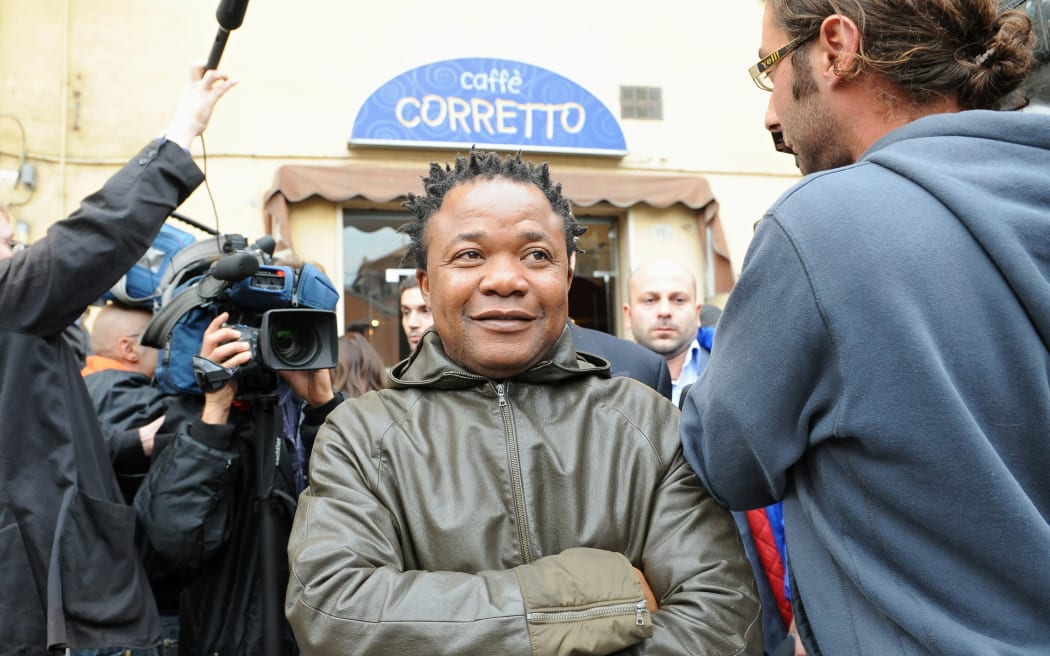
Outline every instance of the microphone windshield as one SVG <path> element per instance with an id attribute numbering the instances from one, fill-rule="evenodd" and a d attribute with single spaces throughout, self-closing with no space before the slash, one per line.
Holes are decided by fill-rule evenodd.
<path id="1" fill-rule="evenodd" d="M 247 6 L 249 0 L 221 0 L 216 12 L 216 18 L 220 26 L 226 30 L 231 31 L 240 27 L 243 21 Z"/>
<path id="2" fill-rule="evenodd" d="M 254 274 L 260 266 L 257 257 L 250 253 L 236 253 L 224 257 L 215 262 L 211 271 L 211 276 L 216 279 L 229 282 L 242 280 Z"/>

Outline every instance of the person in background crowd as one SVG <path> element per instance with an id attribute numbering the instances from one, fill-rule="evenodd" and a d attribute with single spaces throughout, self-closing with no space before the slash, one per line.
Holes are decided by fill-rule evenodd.
<path id="1" fill-rule="evenodd" d="M 420 291 L 418 283 L 414 278 L 405 278 L 402 282 L 400 288 L 400 301 L 401 323 L 404 333 L 409 344 L 410 351 L 415 350 L 422 336 L 423 332 L 432 326 L 433 320 L 430 309 L 426 304 Z"/>
<path id="2" fill-rule="evenodd" d="M 1050 440 L 1050 251 L 1046 248 L 1050 227 L 1050 116 L 1006 110 L 1035 64 L 1031 21 L 1022 10 L 1000 11 L 995 0 L 767 0 L 754 82 L 771 93 L 766 127 L 780 132 L 807 176 L 782 196 L 760 220 L 741 273 L 718 324 L 718 344 L 703 375 L 686 396 L 681 429 L 688 459 L 714 497 L 734 509 L 756 508 L 782 499 L 795 621 L 807 652 L 817 654 L 1050 654 L 1047 610 L 1050 606 Z"/>
<path id="3" fill-rule="evenodd" d="M 216 103 L 234 84 L 225 74 L 196 67 L 164 136 L 151 142 L 98 191 L 87 197 L 70 217 L 51 226 L 46 236 L 29 246 L 13 240 L 11 221 L 0 212 L 0 413 L 9 424 L 0 434 L 0 590 L 0 650 L 25 655 L 46 655 L 50 649 L 121 646 L 153 647 L 161 638 L 157 611 L 134 545 L 135 512 L 123 504 L 99 423 L 79 372 L 81 368 L 62 332 L 141 258 L 168 215 L 201 183 L 203 176 L 186 149 L 204 131 Z"/>
<path id="4" fill-rule="evenodd" d="M 682 458 L 677 430 L 678 414 L 657 392 L 622 377 L 610 378 L 607 362 L 575 351 L 566 321 L 579 225 L 546 166 L 492 153 L 472 152 L 448 168 L 432 165 L 424 196 L 409 195 L 411 253 L 424 299 L 433 312 L 434 324 L 411 355 L 391 371 L 391 388 L 346 401 L 330 415 L 319 435 L 311 463 L 310 486 L 301 496 L 288 549 L 292 569 L 285 608 L 304 654 L 334 656 L 352 648 L 357 654 L 606 654 L 626 649 L 631 653 L 761 653 L 759 613 L 753 578 L 730 515 L 708 497 Z"/>
<path id="5" fill-rule="evenodd" d="M 359 333 L 349 332 L 339 338 L 338 366 L 331 372 L 333 391 L 342 393 L 346 398 L 357 397 L 371 390 L 381 389 L 385 386 L 386 372 L 379 354 L 367 339 Z"/>
<path id="6" fill-rule="evenodd" d="M 671 258 L 657 258 L 643 264 L 630 274 L 628 284 L 630 301 L 623 306 L 625 322 L 638 343 L 665 358 L 672 381 L 672 402 L 678 406 L 681 390 L 696 380 L 706 365 L 711 350 L 714 328 L 700 328 L 700 305 L 695 277 L 687 268 Z"/>
<path id="7" fill-rule="evenodd" d="M 89 356 L 81 372 L 93 406 L 103 428 L 115 470 L 126 500 L 130 503 L 149 465 L 149 460 L 153 453 L 158 432 L 164 420 L 168 399 L 151 383 L 157 365 L 158 351 L 140 344 L 140 338 L 153 315 L 146 309 L 127 308 L 110 302 L 99 311 L 92 325 L 91 347 L 94 354 Z"/>

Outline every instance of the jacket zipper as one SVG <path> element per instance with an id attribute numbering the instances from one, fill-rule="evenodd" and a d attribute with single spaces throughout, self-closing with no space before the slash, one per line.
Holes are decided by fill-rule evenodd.
<path id="1" fill-rule="evenodd" d="M 635 603 L 623 603 L 594 607 L 587 609 L 575 611 L 536 611 L 527 613 L 527 621 L 540 624 L 568 622 L 583 620 L 593 618 L 634 613 L 636 626 L 645 626 L 645 616 L 648 612 L 646 602 L 643 600 Z"/>
<path id="2" fill-rule="evenodd" d="M 517 517 L 519 540 L 521 546 L 523 560 L 525 564 L 532 562 L 531 550 L 529 544 L 525 511 L 523 483 L 518 452 L 518 446 L 510 409 L 505 394 L 505 383 L 497 383 L 496 387 L 501 416 L 504 424 L 510 468 L 512 489 Z"/>

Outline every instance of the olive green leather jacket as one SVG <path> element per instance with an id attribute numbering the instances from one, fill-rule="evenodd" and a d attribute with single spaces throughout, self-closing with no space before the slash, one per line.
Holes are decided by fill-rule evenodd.
<path id="1" fill-rule="evenodd" d="M 566 330 L 549 359 L 511 380 L 496 381 L 468 372 L 446 357 L 437 333 L 429 331 L 414 355 L 391 371 L 392 388 L 349 400 L 330 414 L 313 447 L 309 488 L 301 496 L 289 545 L 291 572 L 285 609 L 304 655 L 383 654 L 762 654 L 759 607 L 752 574 L 731 516 L 711 499 L 683 459 L 678 435 L 679 411 L 664 397 L 632 379 L 608 377 L 608 363 L 591 355 L 578 355 Z M 649 614 L 631 564 L 643 570 L 660 608 Z"/>

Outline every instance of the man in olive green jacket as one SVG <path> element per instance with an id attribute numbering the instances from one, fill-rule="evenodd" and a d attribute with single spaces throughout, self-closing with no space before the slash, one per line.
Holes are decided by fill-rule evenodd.
<path id="1" fill-rule="evenodd" d="M 313 449 L 310 487 L 301 497 L 289 546 L 291 570 L 286 609 L 303 654 L 760 654 L 762 641 L 754 581 L 731 516 L 707 495 L 683 458 L 678 437 L 678 412 L 664 397 L 634 380 L 609 377 L 608 362 L 576 351 L 565 322 L 579 224 L 546 169 L 513 157 L 472 153 L 453 169 L 432 167 L 425 197 L 409 196 L 411 247 L 421 288 L 434 317 L 434 326 L 410 358 L 391 371 L 391 388 L 350 400 L 331 413 Z"/>

